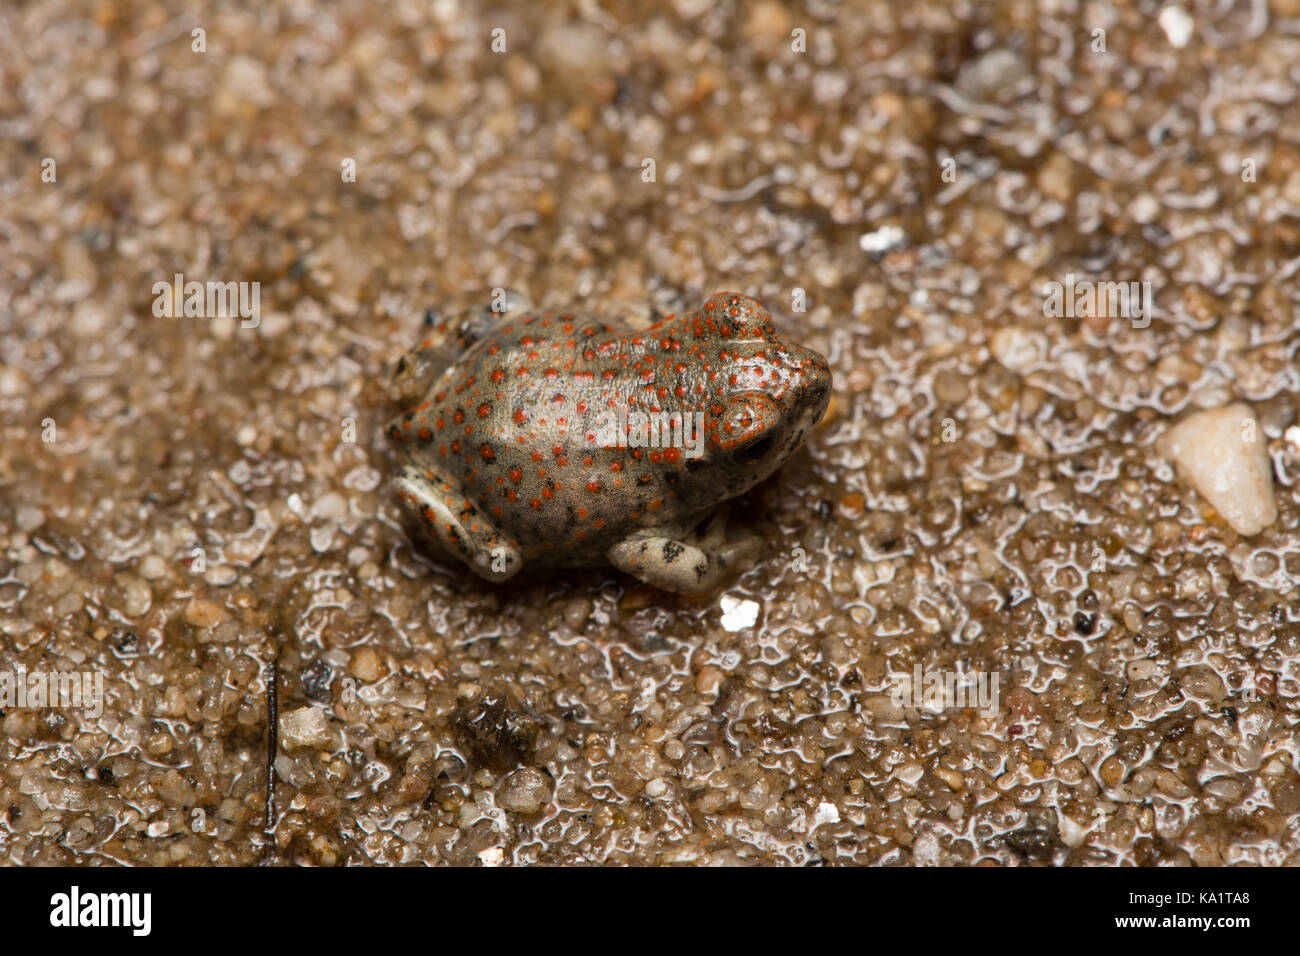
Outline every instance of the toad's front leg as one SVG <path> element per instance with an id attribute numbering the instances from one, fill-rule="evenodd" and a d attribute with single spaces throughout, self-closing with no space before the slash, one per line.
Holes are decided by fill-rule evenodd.
<path id="1" fill-rule="evenodd" d="M 645 529 L 635 532 L 611 547 L 607 554 L 609 562 L 619 569 L 665 591 L 690 595 L 705 593 L 716 588 L 730 572 L 753 561 L 762 550 L 762 543 L 755 534 L 731 543 L 725 543 L 720 515 L 708 527 L 697 544 L 687 543 L 669 529 Z"/>
<path id="2" fill-rule="evenodd" d="M 455 483 L 433 471 L 408 464 L 400 469 L 393 481 L 403 500 L 441 545 L 485 579 L 496 582 L 507 580 L 518 572 L 523 564 L 520 552 L 487 518 L 480 509 L 466 498 Z"/>

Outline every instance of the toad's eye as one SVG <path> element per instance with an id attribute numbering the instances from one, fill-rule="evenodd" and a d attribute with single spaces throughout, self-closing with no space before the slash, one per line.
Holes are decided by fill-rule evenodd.
<path id="1" fill-rule="evenodd" d="M 735 460 L 742 463 L 750 464 L 755 463 L 765 458 L 773 449 L 776 443 L 776 435 L 769 432 L 754 441 L 738 450 L 734 456 Z"/>

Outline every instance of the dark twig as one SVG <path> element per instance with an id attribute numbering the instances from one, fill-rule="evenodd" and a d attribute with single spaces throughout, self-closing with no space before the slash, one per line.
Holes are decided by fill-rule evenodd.
<path id="1" fill-rule="evenodd" d="M 276 820 L 275 791 L 275 762 L 278 749 L 278 657 L 271 660 L 266 681 L 268 728 L 267 733 L 265 822 L 264 827 L 269 841 L 273 841 L 273 831 Z"/>

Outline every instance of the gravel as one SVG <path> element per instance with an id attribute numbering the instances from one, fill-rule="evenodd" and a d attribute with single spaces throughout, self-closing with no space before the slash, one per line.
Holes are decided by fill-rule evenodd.
<path id="1" fill-rule="evenodd" d="M 166 1 L 139 8 L 54 2 L 0 7 L 0 668 L 102 674 L 104 709 L 0 707 L 0 857 L 21 863 L 522 865 L 526 863 L 996 865 L 1300 863 L 1300 590 L 1296 261 L 1300 31 L 1273 2 L 1266 23 L 1205 3 L 1187 23 L 1120 5 L 906 3 L 593 5 L 408 3 L 263 4 L 253 11 Z M 420 337 L 424 311 L 480 305 L 494 288 L 520 289 L 543 307 L 672 312 L 731 288 L 764 300 L 786 333 L 827 355 L 836 377 L 831 409 L 802 452 L 730 511 L 768 544 L 761 561 L 706 599 L 671 598 L 607 570 L 526 575 L 495 589 L 415 544 L 387 487 L 388 369 Z M 162 315 L 176 273 L 190 282 L 259 282 L 258 319 Z M 1047 309 L 1047 287 L 1077 281 L 1150 284 L 1151 311 Z M 915 693 L 921 676 L 996 675 L 1001 697 L 986 711 Z M 1256 444 L 1216 459 L 1227 489 L 1197 476 L 1228 430 L 1192 431 L 1216 410 L 1256 422 Z M 264 831 L 269 662 L 280 673 L 275 822 Z"/>

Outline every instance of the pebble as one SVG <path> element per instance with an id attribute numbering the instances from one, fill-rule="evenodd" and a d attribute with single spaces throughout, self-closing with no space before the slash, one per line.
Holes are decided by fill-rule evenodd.
<path id="1" fill-rule="evenodd" d="M 281 746 L 286 750 L 293 750 L 302 748 L 325 749 L 333 743 L 334 738 L 325 709 L 309 705 L 281 714 L 279 724 L 279 735 Z"/>
<path id="2" fill-rule="evenodd" d="M 1282 198 L 1288 203 L 1294 206 L 1300 206 L 1300 169 L 1291 172 L 1282 189 Z"/>
<path id="3" fill-rule="evenodd" d="M 524 814 L 532 814 L 541 809 L 551 798 L 551 780 L 534 768 L 522 768 L 508 775 L 501 785 L 497 800 L 498 804 L 508 811 Z"/>
<path id="4" fill-rule="evenodd" d="M 148 554 L 138 564 L 138 572 L 143 579 L 150 581 L 160 580 L 168 575 L 170 567 L 166 560 L 156 554 Z"/>
<path id="5" fill-rule="evenodd" d="M 359 648 L 353 653 L 350 663 L 350 670 L 353 676 L 362 681 L 368 683 L 376 681 L 387 674 L 388 670 L 383 658 L 374 648 L 368 646 Z"/>
<path id="6" fill-rule="evenodd" d="M 210 600 L 194 596 L 186 605 L 182 615 L 183 621 L 192 627 L 199 628 L 211 627 L 228 619 L 230 614 L 223 605 Z"/>
<path id="7" fill-rule="evenodd" d="M 731 595 L 723 595 L 720 602 L 722 610 L 722 626 L 728 631 L 737 631 L 753 627 L 758 618 L 760 607 L 758 603 L 752 600 L 737 598 Z"/>
<path id="8" fill-rule="evenodd" d="M 328 492 L 315 500 L 312 509 L 313 517 L 331 520 L 340 519 L 346 516 L 348 512 L 347 500 L 340 494 L 336 492 Z"/>
<path id="9" fill-rule="evenodd" d="M 21 506 L 16 509 L 15 516 L 15 525 L 19 531 L 29 533 L 39 528 L 44 524 L 46 517 L 41 509 L 30 506 Z"/>
<path id="10" fill-rule="evenodd" d="M 1012 95 L 1017 84 L 1028 75 L 1029 69 L 1025 59 L 1016 51 L 1006 48 L 995 48 L 964 64 L 959 71 L 955 85 L 958 91 L 968 99 L 976 101 L 1004 101 Z"/>
<path id="11" fill-rule="evenodd" d="M 1173 460 L 1189 483 L 1240 535 L 1251 536 L 1273 524 L 1278 515 L 1274 494 L 1272 466 L 1266 450 L 1266 439 L 1250 409 L 1241 402 L 1197 412 L 1170 429 L 1160 440 L 1159 451 Z"/>
<path id="12" fill-rule="evenodd" d="M 990 350 L 996 361 L 1009 371 L 1019 374 L 1041 361 L 1043 350 L 1040 336 L 1015 326 L 1006 326 L 998 330 L 990 341 Z"/>
<path id="13" fill-rule="evenodd" d="M 1194 29 L 1194 20 L 1182 7 L 1176 4 L 1169 4 L 1162 8 L 1157 18 L 1171 45 L 1176 49 L 1184 49 L 1188 45 Z"/>
<path id="14" fill-rule="evenodd" d="M 721 669 L 712 665 L 703 666 L 696 676 L 695 684 L 698 692 L 707 695 L 716 694 L 725 675 Z"/>
<path id="15" fill-rule="evenodd" d="M 133 574 L 119 574 L 114 579 L 105 594 L 104 599 L 107 604 L 125 616 L 130 617 L 140 617 L 148 611 L 152 603 L 152 593 L 147 582 Z"/>

